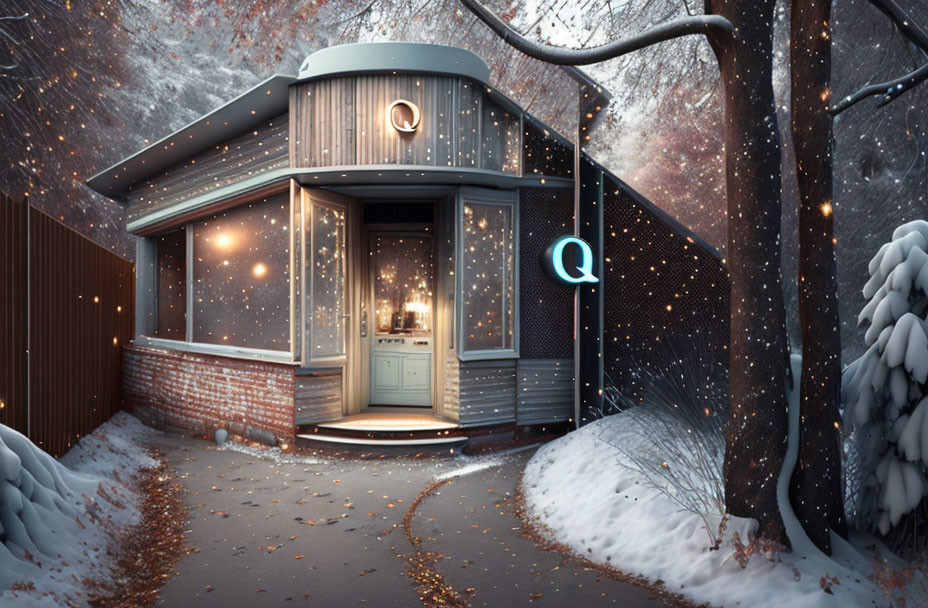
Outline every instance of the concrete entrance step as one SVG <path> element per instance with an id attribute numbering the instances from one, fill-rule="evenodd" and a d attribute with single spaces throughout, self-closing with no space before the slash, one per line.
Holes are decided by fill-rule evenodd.
<path id="1" fill-rule="evenodd" d="M 361 446 L 396 447 L 427 446 L 445 446 L 453 444 L 462 444 L 467 442 L 469 438 L 462 436 L 448 436 L 417 438 L 409 438 L 397 439 L 331 435 L 317 433 L 313 434 L 302 434 L 296 435 L 299 439 L 316 442 L 348 445 Z"/>
<path id="2" fill-rule="evenodd" d="M 457 424 L 428 414 L 385 412 L 381 413 L 366 413 L 348 416 L 339 419 L 316 424 L 317 428 L 339 433 L 348 432 L 359 432 L 363 433 L 374 432 L 403 433 L 413 433 L 435 431 L 447 431 L 459 428 Z"/>

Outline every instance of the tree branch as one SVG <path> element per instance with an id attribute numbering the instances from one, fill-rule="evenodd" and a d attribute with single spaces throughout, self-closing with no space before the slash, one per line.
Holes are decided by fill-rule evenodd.
<path id="1" fill-rule="evenodd" d="M 873 5 L 887 16 L 895 25 L 899 29 L 903 36 L 928 55 L 928 34 L 906 14 L 906 12 L 893 0 L 869 0 Z"/>
<path id="2" fill-rule="evenodd" d="M 528 56 L 554 64 L 576 66 L 601 62 L 665 41 L 684 36 L 696 34 L 724 33 L 729 36 L 733 34 L 733 26 L 727 19 L 716 15 L 706 15 L 673 20 L 631 37 L 611 42 L 595 48 L 578 50 L 551 46 L 534 42 L 524 37 L 483 6 L 476 0 L 461 0 L 466 7 L 507 43 Z"/>
<path id="3" fill-rule="evenodd" d="M 884 95 L 876 107 L 883 107 L 920 83 L 928 79 L 928 63 L 904 76 L 892 81 L 866 86 L 855 93 L 844 98 L 829 111 L 832 116 L 836 116 L 861 101 L 871 96 Z"/>

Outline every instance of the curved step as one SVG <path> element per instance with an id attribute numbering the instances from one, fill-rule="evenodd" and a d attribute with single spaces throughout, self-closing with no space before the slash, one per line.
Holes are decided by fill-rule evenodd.
<path id="1" fill-rule="evenodd" d="M 390 446 L 401 447 L 412 446 L 443 445 L 464 443 L 468 441 L 468 437 L 460 436 L 454 436 L 427 438 L 403 439 L 386 439 L 355 437 L 319 434 L 298 434 L 298 438 L 310 441 L 352 445 L 389 447 Z"/>

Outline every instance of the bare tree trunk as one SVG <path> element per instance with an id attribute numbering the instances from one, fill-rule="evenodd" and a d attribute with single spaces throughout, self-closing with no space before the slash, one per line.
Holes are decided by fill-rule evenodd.
<path id="1" fill-rule="evenodd" d="M 791 42 L 790 46 L 792 138 L 795 150 L 799 191 L 799 310 L 802 340 L 802 373 L 800 387 L 800 417 L 798 462 L 791 481 L 790 495 L 793 508 L 810 539 L 826 554 L 831 554 L 830 530 L 846 536 L 842 487 L 839 422 L 841 371 L 841 351 L 835 255 L 833 237 L 833 120 L 829 112 L 831 55 L 830 24 L 831 0 L 793 0 L 791 8 Z"/>
<path id="2" fill-rule="evenodd" d="M 730 514 L 758 519 L 761 537 L 788 545 L 777 501 L 777 484 L 786 449 L 787 431 L 786 377 L 787 339 L 780 269 L 781 173 L 779 141 L 772 83 L 772 45 L 774 0 L 706 0 L 706 12 L 726 17 L 735 27 L 733 38 L 707 34 L 720 65 L 725 100 L 727 197 L 728 201 L 728 268 L 731 279 L 731 334 L 730 357 L 731 413 L 726 433 L 725 476 L 726 508 Z"/>

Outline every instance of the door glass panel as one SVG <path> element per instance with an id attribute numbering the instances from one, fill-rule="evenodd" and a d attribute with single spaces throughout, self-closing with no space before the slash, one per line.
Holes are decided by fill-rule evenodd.
<path id="1" fill-rule="evenodd" d="M 345 227 L 345 209 L 337 207 L 313 203 L 310 224 L 310 234 L 307 240 L 310 244 L 309 272 L 311 283 L 306 309 L 310 331 L 311 341 L 309 357 L 314 358 L 343 356 L 345 352 L 345 331 L 347 310 L 346 295 Z"/>
<path id="2" fill-rule="evenodd" d="M 372 242 L 374 271 L 374 320 L 377 334 L 405 334 L 423 336 L 430 336 L 432 332 L 432 307 L 434 266 L 431 236 L 375 235 Z"/>

